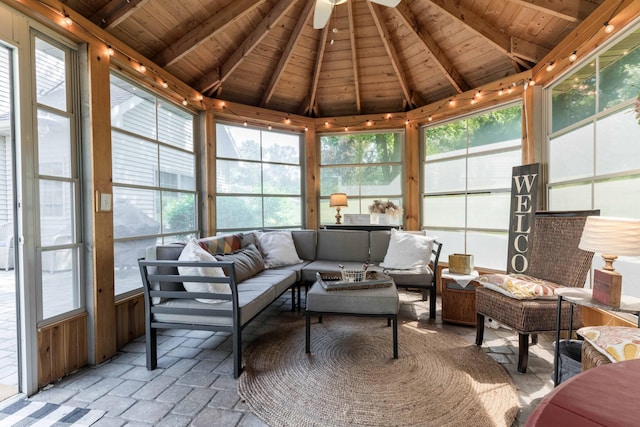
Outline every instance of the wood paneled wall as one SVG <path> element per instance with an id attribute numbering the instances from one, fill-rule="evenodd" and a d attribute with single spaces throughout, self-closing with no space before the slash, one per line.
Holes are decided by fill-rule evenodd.
<path id="1" fill-rule="evenodd" d="M 87 352 L 87 314 L 84 313 L 37 330 L 38 348 L 38 387 L 42 387 L 73 372 L 88 363 Z"/>
<path id="2" fill-rule="evenodd" d="M 144 298 L 142 294 L 139 294 L 120 301 L 116 303 L 116 341 L 117 349 L 139 337 L 145 334 L 144 311 Z"/>

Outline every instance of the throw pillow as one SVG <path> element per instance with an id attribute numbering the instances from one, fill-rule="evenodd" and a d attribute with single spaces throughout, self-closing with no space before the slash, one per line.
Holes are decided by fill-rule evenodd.
<path id="1" fill-rule="evenodd" d="M 192 239 L 184 248 L 181 253 L 178 260 L 183 261 L 215 262 L 217 259 L 207 251 L 201 248 L 196 240 Z M 228 284 L 224 283 L 183 282 L 184 288 L 190 292 L 206 292 L 226 294 L 231 294 Z M 216 267 L 178 267 L 179 275 L 192 276 L 223 277 L 225 276 L 222 268 Z M 195 300 L 206 303 L 212 303 L 223 302 L 226 300 L 212 299 L 204 299 L 198 298 Z"/>
<path id="2" fill-rule="evenodd" d="M 431 258 L 434 239 L 436 238 L 427 236 L 424 234 L 419 234 L 404 232 L 392 229 L 387 251 L 383 261 L 380 265 L 387 269 L 401 270 L 416 269 L 428 269 Z"/>
<path id="3" fill-rule="evenodd" d="M 236 284 L 240 283 L 264 270 L 264 261 L 258 249 L 253 244 L 249 244 L 244 248 L 230 254 L 215 255 L 219 261 L 231 261 L 235 262 Z"/>
<path id="4" fill-rule="evenodd" d="M 590 326 L 581 328 L 576 332 L 592 345 L 596 349 L 610 360 L 614 362 L 637 359 L 640 358 L 640 329 L 633 327 L 609 326 Z"/>
<path id="5" fill-rule="evenodd" d="M 555 293 L 555 289 L 561 286 L 554 283 L 546 281 L 522 274 L 489 274 L 480 276 L 477 280 L 483 286 L 515 299 L 556 299 Z"/>
<path id="6" fill-rule="evenodd" d="M 270 268 L 298 264 L 302 262 L 299 257 L 290 231 L 280 231 L 264 232 L 258 231 L 256 235 L 258 242 L 260 251 L 264 259 L 265 268 Z"/>
<path id="7" fill-rule="evenodd" d="M 227 235 L 203 238 L 196 242 L 205 250 L 212 254 L 231 253 L 240 249 L 241 247 L 241 234 L 231 234 Z"/>

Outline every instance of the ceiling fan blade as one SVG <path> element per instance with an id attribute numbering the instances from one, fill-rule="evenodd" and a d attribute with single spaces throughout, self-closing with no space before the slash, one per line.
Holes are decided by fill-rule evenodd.
<path id="1" fill-rule="evenodd" d="M 321 29 L 325 27 L 330 18 L 333 7 L 333 3 L 326 0 L 316 0 L 316 4 L 314 14 L 313 25 L 314 29 Z"/>
<path id="2" fill-rule="evenodd" d="M 376 3 L 384 6 L 391 7 L 396 7 L 400 2 L 400 0 L 369 0 L 373 3 Z"/>

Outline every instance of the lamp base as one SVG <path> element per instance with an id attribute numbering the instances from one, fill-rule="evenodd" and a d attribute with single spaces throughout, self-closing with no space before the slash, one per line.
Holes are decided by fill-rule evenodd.
<path id="1" fill-rule="evenodd" d="M 335 216 L 336 220 L 336 223 L 334 224 L 341 224 L 341 220 L 342 216 L 340 213 L 340 208 L 338 207 L 337 209 L 336 207 L 337 213 Z"/>
<path id="2" fill-rule="evenodd" d="M 609 306 L 616 307 L 620 307 L 622 278 L 621 274 L 616 271 L 594 269 L 593 294 L 593 300 Z"/>

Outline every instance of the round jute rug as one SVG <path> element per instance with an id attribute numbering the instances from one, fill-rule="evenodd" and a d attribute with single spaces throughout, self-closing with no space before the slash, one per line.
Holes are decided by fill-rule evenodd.
<path id="1" fill-rule="evenodd" d="M 304 321 L 298 320 L 259 337 L 247 346 L 244 353 L 245 370 L 238 380 L 238 392 L 257 416 L 271 426 L 491 426 L 511 426 L 518 410 L 517 392 L 507 372 L 479 348 L 456 335 L 444 331 L 418 328 L 416 322 L 399 325 L 399 359 L 392 359 L 392 331 L 383 319 L 325 316 L 322 325 L 314 320 L 311 331 L 311 355 L 305 353 Z"/>

